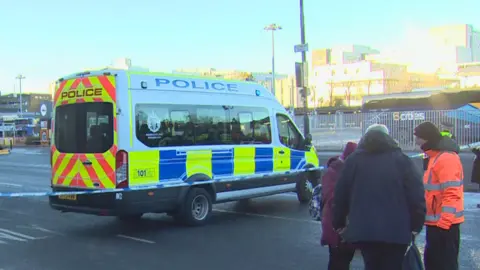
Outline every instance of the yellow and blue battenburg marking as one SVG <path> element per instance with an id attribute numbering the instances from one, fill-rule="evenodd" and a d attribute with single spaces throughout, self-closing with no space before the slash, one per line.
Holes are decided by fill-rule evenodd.
<path id="1" fill-rule="evenodd" d="M 308 152 L 295 150 L 284 147 L 260 147 L 248 146 L 246 147 L 235 147 L 218 150 L 188 150 L 184 151 L 170 150 L 162 150 L 135 152 L 129 152 L 130 178 L 130 186 L 150 184 L 168 181 L 185 181 L 194 175 L 202 175 L 209 179 L 229 178 L 237 176 L 254 175 L 263 175 L 300 170 L 308 164 L 314 167 L 318 167 L 319 162 L 314 149 Z"/>
<path id="2" fill-rule="evenodd" d="M 101 189 L 58 192 L 49 191 L 51 192 L 0 192 L 0 197 L 40 197 L 44 196 L 75 195 L 97 194 L 108 193 L 127 192 L 135 190 L 148 190 L 156 188 L 164 188 L 190 185 L 186 182 L 180 183 L 169 182 L 159 183 L 160 156 L 159 151 L 150 151 L 146 152 L 130 152 L 129 156 L 135 160 L 131 165 L 130 171 L 131 187 L 127 188 Z M 312 168 L 305 168 L 298 170 L 307 172 L 310 171 L 325 170 L 325 167 L 319 165 L 315 150 L 313 147 L 310 152 L 301 152 L 305 154 L 306 163 L 314 165 Z M 465 149 L 471 147 L 477 147 L 480 143 L 473 143 L 475 144 L 461 146 L 460 149 Z M 419 158 L 423 157 L 423 154 L 414 154 L 409 156 L 411 158 Z M 233 177 L 230 179 L 247 179 L 253 176 L 248 176 Z M 229 163 L 222 158 L 222 163 L 215 163 L 218 164 L 225 164 Z M 137 173 L 136 177 L 132 177 L 133 172 Z M 205 182 L 208 183 L 215 182 L 215 180 L 207 181 Z M 145 168 L 138 173 L 138 168 Z M 231 170 L 232 167 L 228 167 L 225 171 Z M 230 164 L 235 163 L 230 160 Z M 212 162 L 214 160 L 212 154 Z M 186 168 L 185 164 L 182 168 Z M 157 169 L 154 169 L 155 165 Z"/>

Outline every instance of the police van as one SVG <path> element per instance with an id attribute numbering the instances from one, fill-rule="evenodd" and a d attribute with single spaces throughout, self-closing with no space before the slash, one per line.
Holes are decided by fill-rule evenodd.
<path id="1" fill-rule="evenodd" d="M 312 186 L 316 186 L 320 172 L 311 168 L 318 168 L 319 162 L 310 134 L 305 138 L 297 128 L 287 112 L 270 92 L 259 84 L 243 81 L 231 81 L 198 77 L 189 77 L 160 73 L 149 73 L 108 69 L 71 75 L 58 80 L 54 97 L 54 114 L 52 122 L 51 151 L 52 178 L 51 185 L 54 192 L 93 190 L 103 190 L 100 194 L 58 195 L 49 197 L 51 208 L 64 212 L 73 212 L 107 216 L 116 216 L 123 220 L 136 220 L 146 213 L 167 213 L 188 225 L 202 225 L 208 220 L 214 204 L 295 191 L 300 202 L 309 202 Z"/>

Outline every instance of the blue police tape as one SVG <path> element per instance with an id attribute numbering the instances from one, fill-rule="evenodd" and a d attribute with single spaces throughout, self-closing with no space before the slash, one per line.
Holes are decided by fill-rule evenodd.
<path id="1" fill-rule="evenodd" d="M 198 182 L 190 182 L 181 180 L 179 181 L 170 181 L 165 183 L 153 185 L 149 185 L 127 188 L 120 188 L 104 190 L 84 190 L 78 191 L 52 192 L 0 192 L 0 197 L 37 197 L 50 196 L 73 195 L 98 194 L 107 193 L 114 193 L 144 190 L 149 190 L 161 188 L 188 186 L 200 185 L 212 183 L 240 181 L 250 179 L 261 177 L 269 177 L 277 175 L 284 175 L 285 171 L 281 173 L 278 173 L 240 177 L 223 177 L 221 178 Z M 287 174 L 319 170 L 321 171 L 325 170 L 326 166 L 319 166 L 319 167 L 288 171 Z M 480 141 L 472 144 L 460 146 L 461 150 L 472 148 L 480 147 Z M 423 158 L 424 154 L 422 153 L 409 155 L 410 158 Z"/>

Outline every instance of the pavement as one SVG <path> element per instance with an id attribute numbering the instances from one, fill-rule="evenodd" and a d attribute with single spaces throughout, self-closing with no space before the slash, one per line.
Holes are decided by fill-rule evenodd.
<path id="1" fill-rule="evenodd" d="M 212 270 L 261 269 L 299 269 L 306 270 L 327 269 L 328 249 L 320 246 L 320 223 L 309 219 L 307 207 L 298 203 L 295 194 L 288 193 L 253 200 L 215 205 L 212 220 L 206 226 L 191 228 L 178 225 L 165 215 L 148 215 L 139 222 L 130 224 L 121 223 L 114 218 L 93 216 L 70 213 L 60 213 L 50 209 L 46 197 L 18 198 L 0 198 L 0 270 L 13 270 L 116 269 L 208 269 Z M 50 171 L 48 149 L 14 149 L 10 155 L 0 156 L 0 192 L 48 191 Z M 480 202 L 480 194 L 466 193 L 466 222 L 462 227 L 462 239 L 460 255 L 461 269 L 480 269 L 480 237 L 477 229 L 480 224 L 480 210 L 475 205 Z M 363 269 L 362 259 L 357 255 L 351 269 Z M 319 153 L 323 164 L 332 153 Z M 422 252 L 425 235 L 421 233 L 418 243 Z"/>

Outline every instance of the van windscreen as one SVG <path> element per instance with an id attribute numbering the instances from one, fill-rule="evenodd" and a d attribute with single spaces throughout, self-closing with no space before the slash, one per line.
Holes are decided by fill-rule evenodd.
<path id="1" fill-rule="evenodd" d="M 114 138 L 113 129 L 113 104 L 105 102 L 95 102 L 93 103 L 80 103 L 63 105 L 56 108 L 54 128 L 54 142 L 57 149 L 63 153 L 103 153 L 107 151 L 112 147 Z"/>

